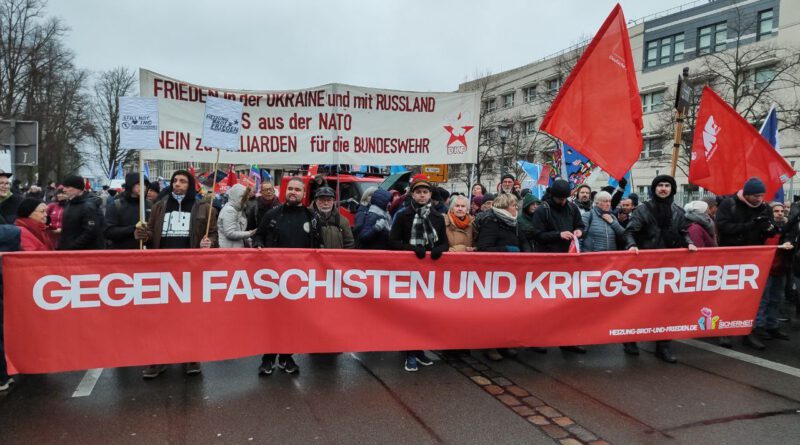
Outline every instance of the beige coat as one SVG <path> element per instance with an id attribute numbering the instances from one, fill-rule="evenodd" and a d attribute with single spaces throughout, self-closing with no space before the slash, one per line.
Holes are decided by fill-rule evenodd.
<path id="1" fill-rule="evenodd" d="M 445 218 L 446 232 L 449 244 L 449 251 L 466 251 L 466 247 L 473 247 L 473 227 L 471 223 L 466 229 L 461 229 L 452 224 L 449 214 L 445 214 Z"/>

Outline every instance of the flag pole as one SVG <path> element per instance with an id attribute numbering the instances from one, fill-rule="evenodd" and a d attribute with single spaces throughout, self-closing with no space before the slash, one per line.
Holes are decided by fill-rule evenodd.
<path id="1" fill-rule="evenodd" d="M 145 197 L 147 190 L 144 180 L 144 162 L 141 150 L 139 152 L 139 183 L 140 187 L 139 196 L 139 217 L 140 217 L 138 225 L 142 226 L 146 224 L 145 217 Z M 144 239 L 139 239 L 140 246 L 140 250 L 144 250 Z"/>
<path id="2" fill-rule="evenodd" d="M 212 213 L 213 209 L 213 202 L 215 190 L 217 176 L 217 172 L 220 154 L 221 149 L 217 148 L 216 159 L 212 171 L 214 176 L 213 177 L 211 193 L 210 193 L 212 198 L 210 202 L 205 233 L 204 238 L 207 238 L 210 230 L 210 226 Z"/>
<path id="3" fill-rule="evenodd" d="M 684 123 L 684 114 L 681 110 L 676 111 L 674 139 L 673 144 L 673 149 L 671 167 L 671 175 L 674 179 L 675 176 L 678 158 L 681 145 L 681 141 Z"/>
<path id="4" fill-rule="evenodd" d="M 688 82 L 689 67 L 684 67 L 682 73 L 679 77 L 676 91 L 675 106 L 676 112 L 671 169 L 671 176 L 675 178 L 677 164 L 681 142 L 686 112 L 690 105 L 692 92 Z"/>

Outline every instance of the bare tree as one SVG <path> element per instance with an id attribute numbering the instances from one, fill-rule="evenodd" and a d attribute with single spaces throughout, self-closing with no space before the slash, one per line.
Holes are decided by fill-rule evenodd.
<path id="1" fill-rule="evenodd" d="M 135 152 L 131 150 L 120 150 L 119 119 L 119 98 L 131 94 L 136 83 L 136 72 L 122 66 L 113 69 L 100 73 L 94 86 L 95 97 L 91 109 L 91 113 L 94 130 L 92 137 L 102 172 L 109 179 L 114 177 L 115 171 L 119 166 L 131 161 Z"/>

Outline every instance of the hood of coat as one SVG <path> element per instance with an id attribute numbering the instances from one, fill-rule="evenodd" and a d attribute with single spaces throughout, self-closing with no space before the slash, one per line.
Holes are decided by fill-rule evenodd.
<path id="1" fill-rule="evenodd" d="M 241 210 L 243 198 L 248 189 L 243 184 L 236 184 L 227 191 L 228 203 L 237 210 Z"/>
<path id="2" fill-rule="evenodd" d="M 388 205 L 392 198 L 391 193 L 385 190 L 379 189 L 374 192 L 371 198 L 370 203 L 372 205 L 374 205 L 384 210 L 387 209 Z"/>

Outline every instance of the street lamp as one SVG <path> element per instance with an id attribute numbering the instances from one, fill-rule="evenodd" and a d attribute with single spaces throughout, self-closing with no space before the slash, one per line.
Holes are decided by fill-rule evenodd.
<path id="1" fill-rule="evenodd" d="M 501 175 L 506 174 L 505 149 L 506 141 L 509 136 L 511 131 L 511 127 L 507 125 L 502 125 L 498 127 L 500 137 L 501 147 Z"/>

